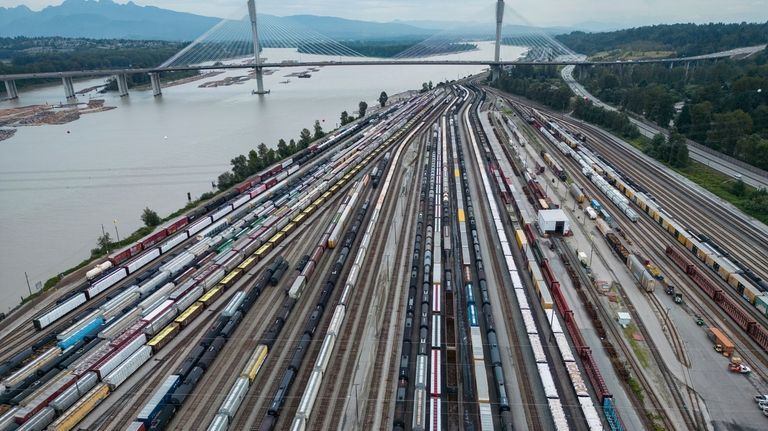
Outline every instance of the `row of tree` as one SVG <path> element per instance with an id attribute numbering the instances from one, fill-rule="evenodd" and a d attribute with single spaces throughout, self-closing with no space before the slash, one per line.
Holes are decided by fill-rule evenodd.
<path id="1" fill-rule="evenodd" d="M 733 48 L 764 44 L 768 33 L 768 22 L 764 23 L 736 23 L 732 24 L 714 23 L 700 25 L 688 24 L 657 25 L 599 33 L 587 33 L 580 31 L 556 36 L 556 39 L 576 52 L 591 55 L 597 53 L 616 49 L 642 51 L 673 51 L 679 56 L 687 56 L 717 52 Z"/>
<path id="2" fill-rule="evenodd" d="M 673 167 L 682 168 L 687 167 L 689 163 L 689 153 L 686 138 L 682 135 L 678 133 L 673 133 L 667 138 L 662 134 L 656 134 L 651 140 L 645 149 L 645 153 L 654 158 L 668 164 Z"/>
<path id="3" fill-rule="evenodd" d="M 768 146 L 768 49 L 745 60 L 721 60 L 671 68 L 660 65 L 618 65 L 614 67 L 588 68 L 577 68 L 576 75 L 588 90 L 604 101 L 640 115 L 665 127 L 671 127 L 689 138 L 706 146 L 764 169 L 768 169 L 768 157 L 765 150 Z M 683 105 L 678 114 L 674 104 L 681 101 Z"/>
<path id="4" fill-rule="evenodd" d="M 631 123 L 628 117 L 625 113 L 610 111 L 594 105 L 590 101 L 580 98 L 576 98 L 573 107 L 573 115 L 576 117 L 591 123 L 601 126 L 618 135 L 628 139 L 634 139 L 640 136 L 637 126 Z"/>
<path id="5" fill-rule="evenodd" d="M 552 66 L 538 66 L 522 65 L 513 67 L 502 74 L 494 85 L 501 90 L 520 95 L 539 102 L 553 109 L 564 111 L 568 107 L 572 93 L 568 86 L 563 82 L 556 67 Z"/>

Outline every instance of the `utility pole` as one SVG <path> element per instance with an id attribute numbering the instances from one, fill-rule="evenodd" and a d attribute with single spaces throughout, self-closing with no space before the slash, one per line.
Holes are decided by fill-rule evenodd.
<path id="1" fill-rule="evenodd" d="M 26 271 L 24 272 L 25 274 L 26 281 L 28 288 L 28 289 L 30 296 L 32 295 L 30 283 L 28 275 Z"/>
<path id="2" fill-rule="evenodd" d="M 119 242 L 120 240 L 118 229 L 117 225 L 118 221 L 117 219 L 114 219 L 113 222 L 116 234 L 116 241 Z"/>

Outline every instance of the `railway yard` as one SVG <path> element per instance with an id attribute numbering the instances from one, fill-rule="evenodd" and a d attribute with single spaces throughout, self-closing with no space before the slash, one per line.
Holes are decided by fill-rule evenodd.
<path id="1" fill-rule="evenodd" d="M 408 97 L 340 129 L 170 223 L 88 271 L 85 279 L 55 292 L 29 312 L 10 314 L 0 327 L 0 430 L 303 429 L 484 430 L 711 430 L 768 428 L 768 411 L 754 396 L 768 393 L 768 280 L 768 229 L 608 133 L 470 80 Z"/>

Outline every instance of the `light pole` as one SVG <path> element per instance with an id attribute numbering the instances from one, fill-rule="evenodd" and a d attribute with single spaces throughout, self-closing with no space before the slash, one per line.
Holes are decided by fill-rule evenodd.
<path id="1" fill-rule="evenodd" d="M 120 240 L 118 229 L 117 225 L 118 221 L 117 219 L 114 219 L 113 222 L 116 234 L 116 241 L 119 242 Z"/>
<path id="2" fill-rule="evenodd" d="M 589 232 L 590 242 L 590 256 L 589 265 L 590 269 L 592 265 L 593 251 L 594 247 L 593 234 L 592 232 Z"/>

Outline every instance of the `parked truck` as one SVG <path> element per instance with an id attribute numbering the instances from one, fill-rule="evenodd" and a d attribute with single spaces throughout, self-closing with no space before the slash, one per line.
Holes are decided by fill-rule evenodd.
<path id="1" fill-rule="evenodd" d="M 716 351 L 721 353 L 725 356 L 732 356 L 734 349 L 734 345 L 727 336 L 719 329 L 714 327 L 710 327 L 707 332 L 709 339 L 714 343 L 714 347 Z"/>

